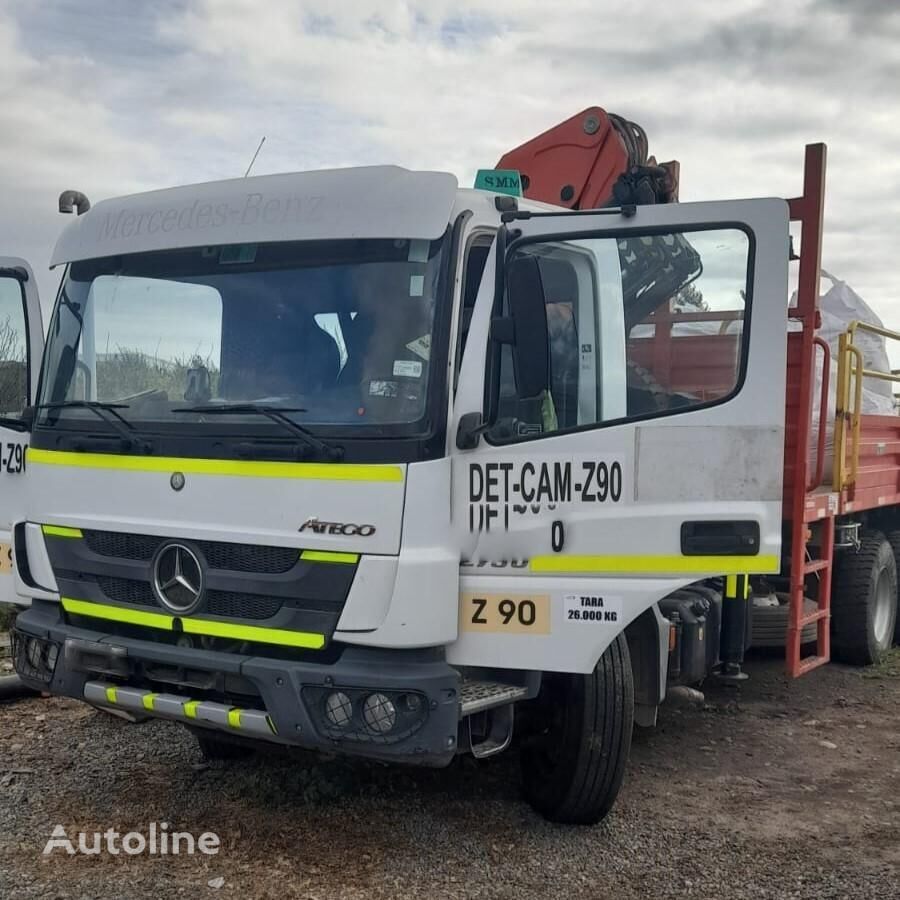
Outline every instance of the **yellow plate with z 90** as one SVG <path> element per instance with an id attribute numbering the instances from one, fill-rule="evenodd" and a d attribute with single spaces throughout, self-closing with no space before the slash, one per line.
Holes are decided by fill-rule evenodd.
<path id="1" fill-rule="evenodd" d="M 463 592 L 461 596 L 460 613 L 460 629 L 465 632 L 486 633 L 546 635 L 551 633 L 550 595 Z"/>

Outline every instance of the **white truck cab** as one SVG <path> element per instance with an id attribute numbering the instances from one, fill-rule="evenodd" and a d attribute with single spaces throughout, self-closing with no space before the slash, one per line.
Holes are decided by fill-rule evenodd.
<path id="1" fill-rule="evenodd" d="M 28 431 L 21 414 L 33 403 L 37 388 L 43 347 L 42 315 L 37 286 L 32 269 L 24 259 L 0 256 L 0 604 L 21 603 L 23 599 L 16 596 L 13 573 L 12 522 L 25 511 L 25 477 Z"/>
<path id="2" fill-rule="evenodd" d="M 646 725 L 665 694 L 672 627 L 659 603 L 687 590 L 715 624 L 746 574 L 779 571 L 784 427 L 784 390 L 788 244 L 788 205 L 776 199 L 571 211 L 459 187 L 453 175 L 375 167 L 257 177 L 171 189 L 101 202 L 70 222 L 52 257 L 64 272 L 38 380 L 39 320 L 27 306 L 35 405 L 3 431 L 4 448 L 30 440 L 26 473 L 4 469 L 19 599 L 31 605 L 16 621 L 16 662 L 21 677 L 42 690 L 182 721 L 197 732 L 209 753 L 222 741 L 249 738 L 420 764 L 445 765 L 460 751 L 483 756 L 506 749 L 520 715 L 526 794 L 545 816 L 562 821 L 595 821 L 610 808 L 621 781 L 634 715 Z M 673 327 L 659 312 L 677 307 L 697 313 L 685 390 L 667 394 L 646 372 Z M 28 297 L 33 279 L 0 273 Z"/>

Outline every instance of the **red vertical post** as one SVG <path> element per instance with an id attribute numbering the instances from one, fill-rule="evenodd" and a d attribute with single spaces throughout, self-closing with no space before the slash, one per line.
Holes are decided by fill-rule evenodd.
<path id="1" fill-rule="evenodd" d="M 819 286 L 824 209 L 826 146 L 822 143 L 806 145 L 803 196 L 789 201 L 791 220 L 802 223 L 797 307 L 789 310 L 789 317 L 801 323 L 800 373 L 795 452 L 791 504 L 791 547 L 789 619 L 786 650 L 787 673 L 793 677 L 801 674 L 800 647 L 806 574 L 807 530 L 805 514 L 809 460 L 809 449 L 814 373 L 814 341 L 818 318 Z M 824 647 L 821 639 L 824 630 L 827 635 L 828 621 L 817 621 L 819 639 L 817 656 L 827 649 L 827 639 Z M 829 581 L 828 586 L 821 586 L 826 604 L 830 595 L 830 566 L 819 576 Z M 826 546 L 823 558 L 830 558 L 831 548 Z M 823 538 L 833 529 L 825 528 Z"/>

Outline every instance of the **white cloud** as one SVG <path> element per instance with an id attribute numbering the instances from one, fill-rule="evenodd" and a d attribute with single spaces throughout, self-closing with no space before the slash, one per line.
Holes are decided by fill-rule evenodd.
<path id="1" fill-rule="evenodd" d="M 900 328 L 898 185 L 900 181 L 899 16 L 890 3 L 842 4 L 829 0 L 793 4 L 740 0 L 727 4 L 688 2 L 650 7 L 580 0 L 557 7 L 533 0 L 316 3 L 291 0 L 207 0 L 143 5 L 139 23 L 132 9 L 106 0 L 45 4 L 39 17 L 0 0 L 0 94 L 4 117 L 0 161 L 4 190 L 16 203 L 0 208 L 0 238 L 5 252 L 20 250 L 44 263 L 61 220 L 53 216 L 56 195 L 63 187 L 78 187 L 94 198 L 137 189 L 241 174 L 262 134 L 268 137 L 255 172 L 381 162 L 454 171 L 465 184 L 478 166 L 492 165 L 503 152 L 588 105 L 599 104 L 643 123 L 657 157 L 681 159 L 684 200 L 800 192 L 804 142 L 825 139 L 830 145 L 825 265 L 853 285 L 891 326 Z"/>

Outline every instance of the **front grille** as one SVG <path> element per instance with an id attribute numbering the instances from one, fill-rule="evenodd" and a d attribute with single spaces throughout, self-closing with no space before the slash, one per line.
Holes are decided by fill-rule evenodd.
<path id="1" fill-rule="evenodd" d="M 205 602 L 200 611 L 212 615 L 235 618 L 263 620 L 270 618 L 278 613 L 283 603 L 282 599 L 237 592 L 212 590 L 207 593 Z M 100 576 L 97 580 L 105 596 L 115 602 L 133 605 L 160 607 L 147 582 L 129 579 L 105 577 Z"/>
<path id="2" fill-rule="evenodd" d="M 220 591 L 209 591 L 206 600 L 206 611 L 210 614 L 219 616 L 252 619 L 268 619 L 275 615 L 281 608 L 283 601 L 279 598 L 267 597 L 243 593 Z"/>
<path id="3" fill-rule="evenodd" d="M 111 600 L 120 603 L 153 606 L 158 605 L 149 584 L 143 581 L 122 578 L 104 577 L 97 577 L 98 583 L 105 596 Z"/>
<path id="4" fill-rule="evenodd" d="M 297 549 L 225 542 L 205 541 L 191 542 L 201 551 L 212 569 L 261 574 L 282 574 L 287 572 L 298 562 L 299 554 Z M 171 539 L 151 536 L 91 530 L 83 530 L 83 537 L 90 550 L 102 556 L 148 561 L 152 558 L 161 545 Z"/>
<path id="5" fill-rule="evenodd" d="M 142 535 L 135 535 L 122 533 L 90 530 L 82 530 L 83 538 L 92 551 L 105 556 L 142 560 L 150 560 L 160 545 L 164 542 L 164 538 Z"/>

